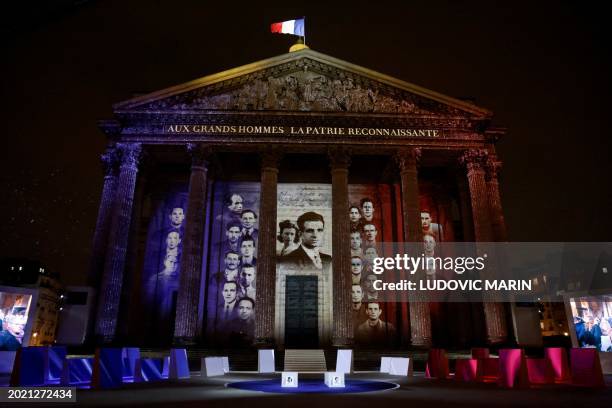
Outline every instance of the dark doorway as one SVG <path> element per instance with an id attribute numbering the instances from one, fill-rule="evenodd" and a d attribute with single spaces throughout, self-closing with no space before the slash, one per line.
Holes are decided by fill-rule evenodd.
<path id="1" fill-rule="evenodd" d="M 285 348 L 318 348 L 318 277 L 314 276 L 286 276 L 286 283 L 285 312 Z"/>

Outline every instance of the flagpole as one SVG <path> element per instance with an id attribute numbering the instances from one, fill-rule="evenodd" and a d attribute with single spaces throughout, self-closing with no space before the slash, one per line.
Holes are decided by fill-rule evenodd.
<path id="1" fill-rule="evenodd" d="M 304 46 L 308 45 L 306 43 L 306 16 L 302 16 L 304 17 L 304 28 L 303 26 L 304 34 L 303 38 L 304 42 Z"/>

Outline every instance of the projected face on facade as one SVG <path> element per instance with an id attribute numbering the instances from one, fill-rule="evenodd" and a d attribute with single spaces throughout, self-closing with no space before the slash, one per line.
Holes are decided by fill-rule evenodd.
<path id="1" fill-rule="evenodd" d="M 237 243 L 240 240 L 241 234 L 242 236 L 240 226 L 236 225 L 231 225 L 227 228 L 226 233 L 226 237 L 229 242 L 233 244 Z"/>
<path id="2" fill-rule="evenodd" d="M 372 244 L 376 242 L 377 232 L 376 226 L 373 224 L 365 224 L 363 228 L 365 239 L 367 244 Z"/>
<path id="3" fill-rule="evenodd" d="M 367 308 L 367 315 L 370 322 L 377 322 L 379 319 L 381 315 L 382 311 L 378 303 L 368 303 Z"/>
<path id="4" fill-rule="evenodd" d="M 431 216 L 429 212 L 421 212 L 421 222 L 423 230 L 427 231 L 428 230 L 430 229 L 431 225 L 431 220 L 432 222 Z"/>
<path id="5" fill-rule="evenodd" d="M 373 295 L 377 293 L 377 292 L 374 286 L 374 282 L 378 279 L 375 274 L 369 274 L 366 276 L 365 283 L 365 288 L 366 292 L 370 295 Z"/>
<path id="6" fill-rule="evenodd" d="M 374 205 L 372 200 L 367 198 L 361 200 L 362 211 L 364 219 L 367 221 L 372 221 L 374 216 Z"/>
<path id="7" fill-rule="evenodd" d="M 285 246 L 288 246 L 296 242 L 297 233 L 297 229 L 292 227 L 287 227 L 283 229 L 281 233 L 282 241 Z"/>
<path id="8" fill-rule="evenodd" d="M 240 264 L 240 258 L 238 254 L 233 252 L 228 252 L 225 257 L 225 266 L 226 270 L 233 270 L 231 271 L 237 270 Z"/>
<path id="9" fill-rule="evenodd" d="M 357 275 L 361 274 L 363 263 L 361 258 L 359 257 L 352 257 L 351 260 L 351 271 L 353 275 Z"/>
<path id="10" fill-rule="evenodd" d="M 232 213 L 238 214 L 238 215 L 242 213 L 243 209 L 243 198 L 238 194 L 232 194 L 229 199 L 228 208 Z"/>
<path id="11" fill-rule="evenodd" d="M 178 232 L 173 231 L 168 234 L 166 240 L 167 249 L 170 250 L 176 250 L 181 242 L 181 240 Z"/>
<path id="12" fill-rule="evenodd" d="M 246 266 L 242 268 L 241 276 L 243 284 L 245 287 L 249 287 L 253 285 L 254 284 L 255 276 L 255 268 L 252 266 Z"/>
<path id="13" fill-rule="evenodd" d="M 222 293 L 225 304 L 230 304 L 234 302 L 236 300 L 237 296 L 237 285 L 235 281 L 224 282 Z"/>
<path id="14" fill-rule="evenodd" d="M 241 254 L 243 258 L 250 258 L 254 256 L 255 250 L 254 241 L 250 239 L 246 239 L 242 241 L 240 248 Z"/>
<path id="15" fill-rule="evenodd" d="M 170 253 L 165 256 L 163 264 L 164 268 L 161 273 L 168 274 L 172 274 L 177 272 L 178 263 L 176 255 Z"/>
<path id="16" fill-rule="evenodd" d="M 359 208 L 355 206 L 351 206 L 349 210 L 349 218 L 352 224 L 353 223 L 357 223 L 359 222 L 361 218 L 361 214 Z"/>
<path id="17" fill-rule="evenodd" d="M 169 215 L 171 226 L 175 228 L 179 228 L 182 224 L 185 218 L 185 215 L 183 209 L 178 207 L 177 208 L 173 208 L 173 209 L 170 215 Z"/>
<path id="18" fill-rule="evenodd" d="M 432 235 L 426 233 L 423 237 L 424 245 L 424 249 L 425 255 L 429 256 L 433 256 L 435 251 L 436 244 L 435 239 Z"/>
<path id="19" fill-rule="evenodd" d="M 358 303 L 362 301 L 363 297 L 363 291 L 360 285 L 354 284 L 353 286 L 352 284 L 351 294 L 352 302 L 354 303 Z"/>
<path id="20" fill-rule="evenodd" d="M 364 254 L 369 263 L 373 263 L 375 258 L 379 257 L 378 256 L 377 251 L 375 247 L 371 247 L 367 248 Z"/>
<path id="21" fill-rule="evenodd" d="M 304 230 L 302 236 L 302 241 L 303 245 L 309 248 L 314 248 L 322 246 L 323 241 L 324 227 L 323 222 L 319 221 L 306 221 L 304 224 Z"/>
<path id="22" fill-rule="evenodd" d="M 253 228 L 254 228 L 257 217 L 255 213 L 251 210 L 247 210 L 242 212 L 241 218 L 242 226 L 243 228 L 249 230 Z"/>
<path id="23" fill-rule="evenodd" d="M 254 306 L 252 301 L 249 299 L 243 299 L 239 302 L 238 309 L 238 315 L 241 320 L 246 320 L 250 319 L 253 315 L 253 310 Z"/>
<path id="24" fill-rule="evenodd" d="M 357 251 L 361 250 L 361 246 L 362 242 L 361 234 L 358 232 L 351 232 L 350 237 L 350 245 L 352 250 Z"/>

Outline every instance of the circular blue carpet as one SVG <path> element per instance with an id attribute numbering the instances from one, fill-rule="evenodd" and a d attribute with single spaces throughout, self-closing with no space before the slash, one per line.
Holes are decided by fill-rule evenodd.
<path id="1" fill-rule="evenodd" d="M 229 387 L 246 390 L 273 393 L 359 393 L 386 390 L 396 388 L 399 386 L 393 383 L 380 381 L 352 380 L 345 380 L 345 388 L 330 388 L 326 386 L 323 380 L 309 379 L 299 379 L 299 386 L 296 388 L 285 388 L 281 387 L 281 379 L 262 380 L 233 382 L 226 385 Z"/>

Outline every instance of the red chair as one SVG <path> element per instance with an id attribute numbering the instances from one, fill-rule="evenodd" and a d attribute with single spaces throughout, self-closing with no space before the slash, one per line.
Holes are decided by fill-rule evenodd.
<path id="1" fill-rule="evenodd" d="M 554 372 L 552 367 L 548 359 L 544 358 L 540 359 L 536 359 L 528 358 L 526 361 L 527 365 L 527 369 L 528 377 L 530 384 L 554 384 Z"/>
<path id="2" fill-rule="evenodd" d="M 479 360 L 475 359 L 457 359 L 455 362 L 455 374 L 454 379 L 457 381 L 467 382 L 476 381 L 478 376 L 478 370 Z"/>
<path id="3" fill-rule="evenodd" d="M 448 359 L 446 353 L 444 349 L 430 349 L 428 359 L 426 367 L 426 378 L 433 378 L 444 379 L 448 378 L 449 374 L 449 368 Z"/>
<path id="4" fill-rule="evenodd" d="M 570 353 L 571 381 L 573 385 L 596 388 L 605 387 L 605 384 L 599 356 L 598 350 L 594 348 L 571 348 Z"/>
<path id="5" fill-rule="evenodd" d="M 507 388 L 527 388 L 529 384 L 526 366 L 524 351 L 521 349 L 501 349 L 499 352 L 499 372 L 498 385 Z"/>
<path id="6" fill-rule="evenodd" d="M 489 357 L 489 358 L 478 359 L 478 371 L 477 380 L 483 382 L 497 382 L 499 375 L 499 358 L 495 358 Z"/>
<path id="7" fill-rule="evenodd" d="M 555 382 L 560 383 L 566 383 L 571 381 L 571 377 L 566 350 L 563 348 L 545 348 L 545 357 L 549 362 L 553 370 Z"/>

